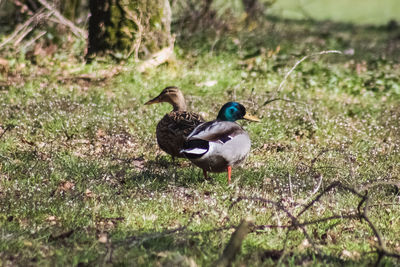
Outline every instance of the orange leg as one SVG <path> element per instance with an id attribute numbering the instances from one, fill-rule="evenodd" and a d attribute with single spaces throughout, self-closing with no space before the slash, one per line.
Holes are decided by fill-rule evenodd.
<path id="1" fill-rule="evenodd" d="M 231 173 L 232 167 L 230 166 L 227 167 L 228 175 L 228 184 L 232 183 L 231 182 Z"/>
<path id="2" fill-rule="evenodd" d="M 204 169 L 203 170 L 203 174 L 205 179 L 208 179 L 207 171 Z"/>

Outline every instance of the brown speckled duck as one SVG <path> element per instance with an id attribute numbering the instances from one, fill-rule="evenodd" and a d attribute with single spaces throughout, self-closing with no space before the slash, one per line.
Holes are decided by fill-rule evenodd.
<path id="1" fill-rule="evenodd" d="M 176 86 L 168 86 L 158 96 L 147 102 L 144 104 L 147 105 L 165 102 L 169 103 L 173 106 L 173 110 L 165 115 L 160 121 L 157 126 L 156 131 L 157 143 L 161 149 L 172 156 L 172 158 L 177 157 L 185 157 L 181 152 L 182 149 L 187 137 L 195 128 L 195 127 L 204 122 L 203 118 L 198 114 L 186 111 L 186 105 L 184 97 L 181 91 Z"/>

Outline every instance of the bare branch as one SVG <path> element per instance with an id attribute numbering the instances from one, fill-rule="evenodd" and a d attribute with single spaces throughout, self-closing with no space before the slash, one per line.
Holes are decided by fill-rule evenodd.
<path id="1" fill-rule="evenodd" d="M 185 227 L 184 226 L 162 232 L 151 234 L 146 234 L 142 236 L 129 238 L 121 242 L 133 245 L 138 245 L 150 239 L 158 238 L 172 234 L 187 235 L 194 235 L 214 233 L 231 229 L 236 227 L 236 231 L 231 236 L 230 240 L 218 262 L 219 266 L 230 266 L 238 252 L 244 239 L 248 233 L 263 234 L 265 229 L 287 229 L 286 236 L 283 249 L 279 250 L 281 252 L 279 262 L 281 262 L 285 256 L 291 253 L 285 249 L 290 232 L 297 229 L 301 229 L 304 235 L 315 250 L 319 251 L 313 240 L 306 231 L 306 227 L 329 221 L 336 220 L 342 221 L 345 220 L 364 220 L 373 233 L 378 242 L 376 250 L 371 253 L 377 253 L 378 257 L 375 264 L 378 265 L 383 257 L 390 257 L 400 259 L 400 254 L 388 251 L 382 235 L 378 229 L 373 223 L 369 217 L 368 212 L 370 208 L 368 194 L 361 194 L 355 189 L 337 182 L 333 182 L 324 190 L 319 194 L 309 203 L 295 216 L 279 202 L 274 201 L 259 197 L 251 197 L 241 196 L 231 203 L 229 210 L 243 200 L 248 200 L 265 204 L 269 204 L 286 213 L 287 217 L 290 221 L 286 224 L 280 224 L 254 225 L 252 220 L 243 220 L 238 226 L 230 225 L 224 226 L 204 231 L 197 232 L 189 231 L 185 231 L 192 220 L 191 218 Z M 330 216 L 312 220 L 299 222 L 299 217 L 306 211 L 316 204 L 325 195 L 334 189 L 336 189 L 350 193 L 360 198 L 356 211 L 340 214 L 335 214 Z M 391 185 L 395 183 L 382 183 L 376 182 L 372 186 L 385 185 Z M 321 151 L 316 158 L 325 153 L 327 151 Z"/>
<path id="2" fill-rule="evenodd" d="M 50 15 L 42 8 L 32 16 L 23 23 L 22 25 L 18 26 L 10 36 L 0 44 L 0 48 L 1 48 L 8 43 L 13 41 L 15 39 L 19 39 L 18 36 L 22 36 L 20 35 L 26 36 L 32 29 L 29 29 L 29 27 L 31 24 L 36 23 L 35 24 L 43 18 L 43 16 L 46 16 L 46 12 L 48 17 Z M 29 30 L 27 33 L 27 28 Z"/>
<path id="3" fill-rule="evenodd" d="M 46 31 L 41 31 L 40 33 L 26 44 L 23 47 L 23 49 L 25 49 L 30 46 L 43 36 L 48 32 Z"/>
<path id="4" fill-rule="evenodd" d="M 400 181 L 398 180 L 390 180 L 386 181 L 379 181 L 366 184 L 360 187 L 359 192 L 365 191 L 370 189 L 371 188 L 382 185 L 388 185 L 397 186 L 395 187 L 400 188 Z"/>
<path id="5" fill-rule="evenodd" d="M 298 65 L 308 58 L 320 55 L 336 53 L 334 54 L 342 54 L 342 52 L 337 50 L 326 50 L 324 51 L 318 52 L 313 54 L 304 56 L 303 58 L 296 62 L 292 68 L 287 72 L 277 89 L 274 91 L 273 96 L 273 97 L 282 89 L 284 85 L 291 73 L 295 70 Z M 265 105 L 271 102 L 272 101 L 268 100 L 263 104 Z"/>
<path id="6" fill-rule="evenodd" d="M 145 32 L 145 28 L 143 25 L 142 18 L 143 20 L 143 15 L 141 9 L 139 12 L 139 16 L 137 16 L 127 8 L 123 7 L 124 12 L 127 14 L 127 18 L 131 20 L 135 23 L 137 27 L 137 31 L 135 36 L 135 40 L 132 43 L 130 50 L 126 56 L 126 59 L 130 57 L 133 52 L 134 54 L 134 59 L 136 60 L 138 59 L 139 51 L 141 44 L 143 36 L 144 30 Z"/>
<path id="7" fill-rule="evenodd" d="M 235 201 L 230 205 L 229 209 L 230 209 L 235 205 L 244 200 L 248 200 L 260 202 L 273 205 L 274 206 L 280 210 L 287 214 L 287 216 L 291 219 L 292 223 L 291 225 L 294 226 L 288 229 L 288 232 L 293 230 L 297 228 L 300 228 L 303 232 L 304 235 L 312 246 L 316 249 L 314 242 L 308 234 L 306 230 L 303 226 L 301 226 L 297 218 L 298 216 L 296 217 L 287 209 L 283 207 L 281 202 L 277 202 L 262 198 L 258 197 L 251 197 L 241 196 Z"/>
<path id="8" fill-rule="evenodd" d="M 53 12 L 55 17 L 58 19 L 59 23 L 68 27 L 74 35 L 78 37 L 86 40 L 87 36 L 87 32 L 74 25 L 74 23 L 69 20 L 62 15 L 56 8 L 50 5 L 47 1 L 43 0 L 38 0 L 39 3 L 43 5 L 47 9 Z"/>

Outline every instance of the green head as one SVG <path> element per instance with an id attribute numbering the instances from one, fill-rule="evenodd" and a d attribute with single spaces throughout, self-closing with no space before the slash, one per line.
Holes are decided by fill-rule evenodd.
<path id="1" fill-rule="evenodd" d="M 231 121 L 233 122 L 240 119 L 244 119 L 252 121 L 260 121 L 259 119 L 253 116 L 249 115 L 246 114 L 246 110 L 244 106 L 237 102 L 228 102 L 222 106 L 217 117 L 218 120 L 225 121 Z"/>

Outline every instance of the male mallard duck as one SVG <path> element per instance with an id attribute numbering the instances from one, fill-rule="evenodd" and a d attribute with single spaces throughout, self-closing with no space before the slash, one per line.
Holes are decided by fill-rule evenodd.
<path id="1" fill-rule="evenodd" d="M 245 130 L 234 121 L 244 119 L 251 121 L 261 121 L 253 116 L 246 114 L 246 110 L 244 106 L 236 102 L 228 102 L 222 106 L 216 120 L 203 123 L 196 127 L 193 131 L 187 138 L 182 153 L 196 165 L 203 169 L 203 174 L 207 179 L 207 171 L 214 172 L 228 172 L 228 184 L 231 180 L 231 171 L 232 167 L 242 162 L 250 151 L 251 143 L 249 136 Z"/>
<path id="2" fill-rule="evenodd" d="M 185 157 L 181 152 L 182 148 L 187 136 L 193 131 L 195 127 L 204 122 L 201 116 L 195 113 L 189 112 L 186 111 L 186 105 L 184 97 L 181 91 L 176 86 L 166 87 L 157 97 L 145 103 L 145 105 L 148 105 L 156 103 L 167 102 L 173 106 L 173 111 L 172 111 L 164 116 L 157 125 L 156 131 L 157 143 L 162 150 L 174 157 Z"/>

